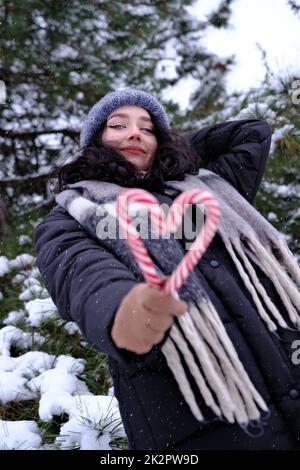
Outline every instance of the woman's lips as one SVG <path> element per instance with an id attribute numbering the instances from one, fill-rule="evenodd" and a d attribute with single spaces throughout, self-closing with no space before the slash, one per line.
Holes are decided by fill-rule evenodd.
<path id="1" fill-rule="evenodd" d="M 127 152 L 133 154 L 143 154 L 145 153 L 143 149 L 136 147 L 125 147 L 127 148 L 123 148 L 122 151 Z"/>

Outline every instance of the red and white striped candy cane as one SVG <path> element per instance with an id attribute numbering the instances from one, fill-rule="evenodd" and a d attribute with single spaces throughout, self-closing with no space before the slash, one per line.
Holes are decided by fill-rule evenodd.
<path id="1" fill-rule="evenodd" d="M 143 241 L 140 237 L 130 216 L 129 211 L 129 205 L 136 203 L 146 205 L 154 228 L 161 235 L 170 232 L 176 232 L 181 223 L 185 211 L 189 204 L 203 204 L 206 210 L 206 219 L 196 239 L 168 280 L 163 286 L 164 291 L 169 294 L 175 294 L 193 269 L 211 242 L 216 232 L 220 217 L 220 207 L 218 202 L 215 197 L 206 190 L 198 189 L 194 189 L 181 193 L 174 201 L 167 216 L 165 216 L 156 198 L 148 192 L 140 189 L 135 188 L 124 190 L 118 197 L 116 203 L 116 209 L 122 231 L 142 272 L 146 282 L 152 286 L 161 288 L 162 280 L 158 274 Z"/>

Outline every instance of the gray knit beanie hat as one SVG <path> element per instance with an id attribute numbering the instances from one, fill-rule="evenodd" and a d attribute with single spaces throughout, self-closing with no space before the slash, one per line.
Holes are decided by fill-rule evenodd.
<path id="1" fill-rule="evenodd" d="M 80 146 L 82 147 L 91 144 L 96 132 L 100 129 L 101 125 L 105 122 L 109 115 L 116 109 L 122 106 L 131 105 L 139 106 L 149 111 L 157 122 L 164 127 L 170 128 L 169 119 L 163 106 L 149 93 L 139 90 L 130 88 L 120 90 L 108 93 L 98 102 L 91 108 L 84 122 L 80 136 Z"/>

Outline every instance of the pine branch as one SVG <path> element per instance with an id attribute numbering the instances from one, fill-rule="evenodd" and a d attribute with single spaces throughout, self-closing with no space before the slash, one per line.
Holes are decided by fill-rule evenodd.
<path id="1" fill-rule="evenodd" d="M 71 137 L 75 141 L 77 136 L 78 138 L 78 131 L 73 130 L 69 129 L 56 129 L 50 130 L 50 129 L 30 131 L 25 131 L 19 132 L 8 130 L 0 129 L 0 136 L 4 137 L 8 137 L 13 139 L 17 138 L 26 140 L 29 139 L 33 139 L 40 135 L 55 134 L 62 134 L 66 136 Z"/>

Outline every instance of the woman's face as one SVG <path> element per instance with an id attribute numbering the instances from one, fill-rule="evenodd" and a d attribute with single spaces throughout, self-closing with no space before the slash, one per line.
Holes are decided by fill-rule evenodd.
<path id="1" fill-rule="evenodd" d="M 150 168 L 154 160 L 157 147 L 157 139 L 154 133 L 154 126 L 148 112 L 143 108 L 136 106 L 122 106 L 112 112 L 109 116 L 105 127 L 102 134 L 102 143 L 106 146 L 118 150 L 128 161 L 132 163 L 137 170 L 142 171 Z"/>

